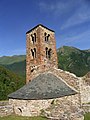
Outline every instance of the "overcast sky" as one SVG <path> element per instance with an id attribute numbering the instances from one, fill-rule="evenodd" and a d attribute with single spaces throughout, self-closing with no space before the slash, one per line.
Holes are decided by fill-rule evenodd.
<path id="1" fill-rule="evenodd" d="M 0 56 L 9 55 L 25 54 L 26 52 L 26 32 L 38 24 L 40 24 L 40 23 L 49 28 L 54 30 L 55 31 L 57 47 L 58 48 L 64 45 L 78 47 L 76 48 L 83 49 L 90 49 L 90 0 L 0 0 Z"/>

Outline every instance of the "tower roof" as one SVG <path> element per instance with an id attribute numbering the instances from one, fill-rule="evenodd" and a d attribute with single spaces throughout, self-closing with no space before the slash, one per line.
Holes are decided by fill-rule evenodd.
<path id="1" fill-rule="evenodd" d="M 15 92 L 8 95 L 9 98 L 16 99 L 32 100 L 43 99 L 49 99 L 58 98 L 60 97 L 72 95 L 78 93 L 75 91 L 65 83 L 59 78 L 54 75 L 50 73 L 46 73 L 48 72 L 44 73 L 43 73 L 38 76 L 35 78 L 30 82 L 26 85 L 21 88 Z"/>
<path id="2" fill-rule="evenodd" d="M 38 25 L 26 32 L 26 34 L 30 33 L 30 32 L 40 26 L 49 30 L 53 32 L 54 32 L 56 31 L 52 30 L 41 24 L 38 24 Z"/>

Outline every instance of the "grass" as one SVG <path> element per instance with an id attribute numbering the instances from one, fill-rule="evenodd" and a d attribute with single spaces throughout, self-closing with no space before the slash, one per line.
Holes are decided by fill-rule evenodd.
<path id="1" fill-rule="evenodd" d="M 36 117 L 26 117 L 14 115 L 9 115 L 11 116 L 0 117 L 0 120 L 49 120 L 47 118 L 41 117 L 40 116 Z M 90 113 L 86 113 L 84 117 L 84 120 L 90 120 Z"/>
<path id="2" fill-rule="evenodd" d="M 90 120 L 90 113 L 86 113 L 85 116 L 84 120 Z"/>
<path id="3" fill-rule="evenodd" d="M 0 117 L 0 120 L 47 120 L 47 119 L 43 117 L 38 117 L 40 116 L 36 117 L 26 117 L 20 116 L 12 115 L 10 116 Z"/>

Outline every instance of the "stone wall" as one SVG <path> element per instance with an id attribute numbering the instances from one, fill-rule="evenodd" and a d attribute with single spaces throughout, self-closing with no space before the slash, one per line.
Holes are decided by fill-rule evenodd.
<path id="1" fill-rule="evenodd" d="M 65 82 L 70 86 L 68 87 L 72 86 L 71 87 L 75 88 L 75 90 L 77 90 L 79 94 L 79 99 L 82 105 L 84 103 L 89 103 L 90 101 L 90 78 L 85 77 L 81 78 L 79 77 L 75 77 L 77 76 L 72 73 L 65 71 L 55 68 L 54 68 L 50 70 L 53 74 L 57 76 L 62 78 L 64 81 Z"/>
<path id="2" fill-rule="evenodd" d="M 81 108 L 79 100 L 79 95 L 78 94 L 76 95 L 66 96 L 58 99 L 57 98 L 55 102 L 54 100 L 54 104 L 52 104 L 49 108 L 44 111 L 44 114 L 45 116 L 54 120 L 83 120 L 84 119 L 83 114 L 83 110 Z"/>
<path id="3" fill-rule="evenodd" d="M 19 115 L 26 116 L 37 116 L 41 114 L 42 114 L 47 117 L 49 118 L 53 118 L 57 119 L 56 118 L 60 119 L 60 117 L 63 118 L 61 117 L 65 118 L 64 117 L 70 118 L 68 117 L 73 118 L 75 118 L 75 119 L 72 119 L 75 120 L 79 120 L 79 119 L 76 119 L 76 118 L 81 118 L 83 117 L 83 113 L 80 105 L 79 98 L 78 96 L 80 95 L 78 94 L 75 95 L 67 96 L 59 98 L 54 99 L 40 100 L 23 100 L 11 99 L 10 98 L 9 103 L 13 105 L 14 112 Z M 71 119 L 66 119 L 69 120 Z M 80 119 L 81 120 L 82 120 L 84 119 Z"/>
<path id="4" fill-rule="evenodd" d="M 28 33 L 26 35 L 27 50 L 26 51 L 26 83 L 27 83 L 31 80 L 33 79 L 33 75 L 34 77 L 37 71 L 41 71 L 44 72 L 44 71 L 53 67 L 56 67 L 57 69 L 57 59 L 56 46 L 55 35 L 53 31 L 51 31 L 48 29 L 44 27 L 42 27 L 41 25 L 32 30 Z M 45 41 L 45 34 L 44 36 L 45 32 L 48 36 L 49 35 L 48 41 Z M 34 34 L 36 35 L 35 42 L 33 42 L 32 37 L 33 35 L 35 38 Z M 48 55 L 49 53 L 51 57 L 49 58 L 48 59 Z M 47 49 L 47 57 L 46 54 L 46 47 Z M 49 51 L 50 50 L 52 51 Z"/>
<path id="5" fill-rule="evenodd" d="M 64 71 L 60 69 L 54 68 L 56 67 L 50 68 L 47 69 L 48 66 L 44 67 L 46 68 L 45 71 L 53 74 L 61 79 L 62 79 L 63 83 L 64 82 L 70 87 L 76 91 L 80 93 L 80 89 L 79 85 L 80 85 L 79 81 L 82 79 L 78 77 L 74 74 L 66 71 Z M 41 65 L 38 67 L 38 71 L 36 70 L 35 69 L 32 75 L 32 78 L 34 78 L 38 76 L 40 74 L 44 72 L 43 70 L 42 72 L 42 70 L 44 66 L 45 65 Z"/>
<path id="6" fill-rule="evenodd" d="M 49 107 L 52 101 L 52 99 L 46 100 L 21 100 L 13 99 L 9 99 L 9 103 L 13 105 L 14 113 L 19 115 L 26 116 L 36 116 L 40 115 L 41 110 L 43 109 L 44 110 Z"/>
<path id="7" fill-rule="evenodd" d="M 83 78 L 81 78 L 80 83 L 80 90 L 81 98 L 81 102 L 82 104 L 89 103 L 90 103 L 90 77 L 87 81 L 86 77 L 85 79 Z"/>
<path id="8" fill-rule="evenodd" d="M 56 75 L 58 77 L 62 78 L 63 81 L 66 82 L 67 86 L 68 84 L 70 88 L 70 85 L 73 89 L 77 90 L 78 93 L 80 91 L 79 84 L 79 80 L 81 79 L 72 73 L 66 71 L 60 70 L 62 69 L 53 68 L 49 71 L 53 73 L 52 74 Z"/>
<path id="9" fill-rule="evenodd" d="M 10 105 L 8 101 L 0 101 L 0 115 L 1 117 L 5 116 L 10 115 L 13 113 L 13 108 L 11 104 Z"/>
<path id="10" fill-rule="evenodd" d="M 83 104 L 82 107 L 85 113 L 90 113 L 90 104 Z"/>

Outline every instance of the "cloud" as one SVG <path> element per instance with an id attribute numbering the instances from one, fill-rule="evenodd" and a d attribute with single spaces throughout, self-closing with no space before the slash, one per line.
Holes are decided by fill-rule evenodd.
<path id="1" fill-rule="evenodd" d="M 90 30 L 87 31 L 83 32 L 80 34 L 78 34 L 74 36 L 64 38 L 61 43 L 61 46 L 72 43 L 86 42 L 90 43 Z M 87 41 L 86 39 L 87 37 Z"/>
<path id="2" fill-rule="evenodd" d="M 59 20 L 64 21 L 61 26 L 61 30 L 77 25 L 88 21 L 90 20 L 90 2 L 87 2 L 90 0 L 57 0 L 53 2 L 51 2 L 48 0 L 50 2 L 45 1 L 41 1 L 39 4 L 39 7 L 41 11 L 42 12 L 49 14 L 48 13 L 52 16 L 52 14 L 54 18 L 58 18 L 58 20 L 61 19 Z"/>
<path id="3" fill-rule="evenodd" d="M 40 2 L 39 5 L 41 11 L 46 12 L 52 12 L 55 16 L 55 17 L 59 16 L 63 14 L 65 14 L 71 10 L 72 8 L 73 10 L 73 8 L 77 3 L 81 1 L 82 0 L 78 0 L 78 2 L 77 2 L 74 0 L 66 0 L 68 1 L 64 0 L 60 0 L 58 1 L 54 2 L 56 1 L 50 3 L 48 2 Z"/>
<path id="4" fill-rule="evenodd" d="M 80 6 L 81 7 L 77 8 L 77 10 L 74 15 L 73 13 L 72 16 L 67 19 L 69 20 L 65 21 L 67 22 L 63 24 L 65 25 L 62 25 L 61 30 L 63 30 L 63 29 L 71 27 L 85 22 L 90 21 L 90 8 L 87 4 L 86 5 L 84 1 Z"/>

